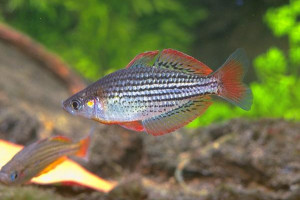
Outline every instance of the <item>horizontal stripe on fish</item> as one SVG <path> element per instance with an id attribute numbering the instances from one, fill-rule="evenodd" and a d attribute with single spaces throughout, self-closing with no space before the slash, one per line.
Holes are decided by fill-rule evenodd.
<path id="1" fill-rule="evenodd" d="M 190 85 L 179 86 L 167 84 L 154 84 L 150 87 L 145 88 L 141 86 L 137 86 L 134 90 L 118 89 L 120 90 L 114 89 L 115 90 L 112 89 L 107 92 L 107 95 L 104 94 L 104 98 L 113 98 L 117 96 L 118 97 L 127 97 L 134 96 L 136 97 L 147 96 L 162 95 L 171 93 L 179 93 L 193 91 L 197 92 L 200 96 L 203 93 L 216 91 L 218 87 L 218 85 L 216 81 L 211 81 L 213 82 L 203 83 L 194 83 Z"/>
<path id="2" fill-rule="evenodd" d="M 63 156 L 66 156 L 75 155 L 78 150 L 78 147 L 74 147 L 76 148 L 65 149 L 58 152 L 52 152 L 50 155 L 49 153 L 44 155 L 45 157 L 45 159 L 39 160 L 33 163 L 30 164 L 32 165 L 40 165 L 42 169 L 43 168 L 46 167 L 48 164 Z M 28 167 L 31 165 L 26 166 Z"/>
<path id="3" fill-rule="evenodd" d="M 186 74 L 153 67 L 149 67 L 147 68 L 143 68 L 138 72 L 135 70 L 121 70 L 114 75 L 116 76 L 108 76 L 99 81 L 99 85 L 101 85 L 101 95 L 104 100 L 102 105 L 103 109 L 107 111 L 102 117 L 107 120 L 118 120 L 123 121 L 124 117 L 133 120 L 138 118 L 142 120 L 149 116 L 169 111 L 185 103 L 190 99 L 199 96 L 209 94 L 213 94 L 217 92 L 218 86 L 216 79 L 212 77 L 201 77 L 191 74 Z"/>
<path id="4" fill-rule="evenodd" d="M 165 87 L 153 88 L 153 90 L 130 91 L 129 91 L 117 93 L 113 93 L 108 97 L 108 101 L 113 99 L 115 104 L 116 103 L 125 99 L 127 100 L 131 99 L 131 101 L 135 101 L 135 100 L 143 102 L 143 103 L 148 102 L 152 102 L 166 100 L 166 101 L 171 100 L 182 100 L 186 98 L 191 98 L 198 95 L 212 94 L 216 94 L 218 87 L 215 81 L 211 83 L 207 84 L 199 84 L 193 87 L 180 88 L 172 87 Z"/>
<path id="5" fill-rule="evenodd" d="M 50 147 L 52 148 L 44 148 L 38 149 L 37 153 L 33 156 L 31 156 L 33 159 L 37 157 L 44 156 L 48 156 L 57 155 L 59 156 L 65 153 L 66 152 L 70 152 L 78 150 L 78 149 L 80 145 L 78 144 L 73 144 L 69 145 L 54 145 Z"/>
<path id="6" fill-rule="evenodd" d="M 204 89 L 207 87 L 212 88 L 216 88 L 218 83 L 217 82 L 212 80 L 211 82 L 203 83 L 199 82 L 182 84 L 175 84 L 177 83 L 171 84 L 153 84 L 150 86 L 144 87 L 146 86 L 140 85 L 138 85 L 132 88 L 133 89 L 128 89 L 123 87 L 119 88 L 115 87 L 117 88 L 108 89 L 106 92 L 108 93 L 107 97 L 113 97 L 114 95 L 125 96 L 124 93 L 135 92 L 135 94 L 140 95 L 138 94 L 147 91 L 147 92 L 159 90 L 164 90 L 160 93 L 168 93 L 165 91 L 169 90 L 171 90 L 167 92 L 172 92 L 172 90 L 176 90 L 174 91 L 178 92 L 183 89 L 189 89 L 194 88 L 199 89 L 203 88 Z"/>
<path id="7" fill-rule="evenodd" d="M 73 154 L 75 154 L 77 150 L 78 152 L 79 146 L 80 145 L 74 145 L 74 143 L 71 147 L 71 145 L 65 146 L 67 145 L 54 145 L 49 148 L 39 148 L 37 152 L 30 157 L 27 163 L 29 163 L 26 165 L 25 163 L 25 167 L 28 167 L 35 164 L 37 160 L 40 160 L 40 158 L 48 158 L 44 160 L 46 161 L 51 158 L 54 159 L 65 155 L 67 156 Z M 69 155 L 66 155 L 67 154 Z"/>
<path id="8" fill-rule="evenodd" d="M 56 152 L 67 147 L 66 146 L 70 145 L 68 144 L 57 141 L 52 141 L 46 140 L 38 143 L 34 146 L 35 148 L 36 153 L 30 157 L 37 157 L 48 153 L 55 152 Z"/>

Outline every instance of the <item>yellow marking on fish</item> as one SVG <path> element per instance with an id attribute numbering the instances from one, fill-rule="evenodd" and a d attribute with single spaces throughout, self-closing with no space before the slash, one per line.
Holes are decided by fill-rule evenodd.
<path id="1" fill-rule="evenodd" d="M 94 103 L 94 100 L 91 100 L 87 102 L 87 104 L 89 107 L 93 107 Z"/>

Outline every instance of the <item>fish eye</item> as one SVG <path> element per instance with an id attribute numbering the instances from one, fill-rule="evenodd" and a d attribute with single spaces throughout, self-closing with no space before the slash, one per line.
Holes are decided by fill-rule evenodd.
<path id="1" fill-rule="evenodd" d="M 11 180 L 11 181 L 15 181 L 18 177 L 18 175 L 17 171 L 13 171 L 15 172 L 12 172 L 10 176 Z"/>
<path id="2" fill-rule="evenodd" d="M 80 106 L 80 102 L 77 100 L 72 100 L 71 105 L 74 110 L 79 110 Z"/>

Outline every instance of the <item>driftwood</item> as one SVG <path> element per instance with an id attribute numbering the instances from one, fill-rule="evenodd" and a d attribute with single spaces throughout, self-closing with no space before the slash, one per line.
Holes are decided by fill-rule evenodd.
<path id="1" fill-rule="evenodd" d="M 19 49 L 23 53 L 37 61 L 41 62 L 42 65 L 46 68 L 48 68 L 49 72 L 53 73 L 63 81 L 69 88 L 71 92 L 75 92 L 83 88 L 85 85 L 80 77 L 76 76 L 68 67 L 68 65 L 59 58 L 59 57 L 48 51 L 41 45 L 33 40 L 29 37 L 25 35 L 18 32 L 10 27 L 0 23 L 0 39 L 11 44 Z"/>
<path id="2" fill-rule="evenodd" d="M 92 126 L 96 127 L 91 150 L 90 161 L 82 164 L 90 170 L 102 177 L 120 182 L 119 186 L 107 195 L 80 188 L 60 187 L 51 186 L 47 187 L 39 187 L 29 186 L 16 189 L 0 186 L 0 197 L 17 198 L 21 193 L 32 194 L 32 198 L 47 196 L 60 199 L 120 199 L 248 199 L 295 200 L 300 199 L 300 124 L 281 120 L 268 120 L 250 121 L 238 119 L 221 124 L 217 124 L 195 130 L 182 129 L 174 133 L 159 137 L 155 137 L 142 133 L 132 132 L 120 127 L 104 125 L 81 118 L 71 116 L 62 110 L 61 101 L 85 85 L 83 81 L 73 73 L 68 68 L 60 59 L 29 38 L 3 25 L 0 28 L 0 138 L 26 145 L 40 138 L 61 134 L 77 139 L 84 137 Z"/>

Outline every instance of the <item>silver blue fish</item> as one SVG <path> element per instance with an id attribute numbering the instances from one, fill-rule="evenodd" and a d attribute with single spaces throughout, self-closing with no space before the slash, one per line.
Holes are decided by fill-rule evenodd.
<path id="1" fill-rule="evenodd" d="M 165 49 L 160 53 L 157 51 L 152 51 L 139 54 L 131 61 L 125 69 L 121 69 L 102 78 L 63 102 L 63 108 L 69 113 L 98 121 L 107 124 L 118 124 L 129 129 L 146 132 L 153 135 L 162 135 L 173 131 L 184 126 L 202 114 L 212 103 L 211 96 L 219 96 L 245 110 L 250 110 L 253 100 L 251 89 L 241 82 L 249 64 L 244 50 L 240 49 L 236 50 L 217 71 L 213 72 L 208 66 L 194 58 L 183 53 L 172 49 Z M 157 57 L 153 65 L 149 63 Z"/>

